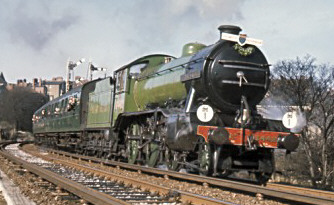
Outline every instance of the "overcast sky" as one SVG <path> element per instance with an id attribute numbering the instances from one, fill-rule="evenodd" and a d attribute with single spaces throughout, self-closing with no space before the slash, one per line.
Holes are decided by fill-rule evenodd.
<path id="1" fill-rule="evenodd" d="M 219 37 L 218 26 L 225 24 L 239 25 L 248 36 L 263 40 L 265 45 L 261 46 L 272 65 L 282 59 L 293 59 L 298 56 L 302 57 L 308 54 L 316 58 L 318 63 L 327 63 L 334 64 L 334 45 L 333 41 L 334 29 L 334 1 L 328 0 L 317 1 L 303 0 L 213 0 L 108 0 L 0 0 L 0 69 L 8 82 L 16 82 L 16 80 L 26 78 L 29 82 L 35 77 L 45 79 L 50 79 L 56 76 L 65 76 L 66 63 L 68 59 L 76 61 L 82 58 L 90 59 L 97 65 L 109 68 L 109 72 L 141 56 L 154 53 L 160 53 L 169 54 L 177 57 L 181 55 L 182 45 L 191 42 L 200 42 L 208 45 L 217 41 Z M 75 70 L 76 74 L 86 77 L 87 67 L 87 61 Z"/>

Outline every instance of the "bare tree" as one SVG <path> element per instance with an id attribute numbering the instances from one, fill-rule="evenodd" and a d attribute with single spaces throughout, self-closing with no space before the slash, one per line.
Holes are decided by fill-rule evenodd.
<path id="1" fill-rule="evenodd" d="M 13 125 L 17 130 L 32 131 L 32 121 L 31 121 L 33 114 L 39 107 L 47 102 L 47 97 L 41 94 L 34 92 L 31 88 L 25 87 L 15 87 L 14 89 L 6 92 L 1 95 L 0 102 L 0 118 L 2 121 L 6 121 Z"/>
<path id="2" fill-rule="evenodd" d="M 334 67 L 330 65 L 326 64 L 319 65 L 315 63 L 315 59 L 308 55 L 303 58 L 297 58 L 294 60 L 285 60 L 281 61 L 274 66 L 272 84 L 270 91 L 274 96 L 281 96 L 281 101 L 289 105 L 298 106 L 300 110 L 305 114 L 307 125 L 301 133 L 301 140 L 302 150 L 305 154 L 309 167 L 309 176 L 314 187 L 326 187 L 332 183 L 334 176 L 333 152 L 334 146 L 333 144 L 334 140 Z"/>

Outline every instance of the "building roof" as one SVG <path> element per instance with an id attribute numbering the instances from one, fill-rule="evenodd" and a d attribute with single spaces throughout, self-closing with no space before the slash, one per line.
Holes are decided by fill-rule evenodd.
<path id="1" fill-rule="evenodd" d="M 0 86 L 4 85 L 8 84 L 7 83 L 2 72 L 0 74 Z"/>
<path id="2" fill-rule="evenodd" d="M 44 85 L 60 85 L 65 83 L 65 81 L 44 81 Z"/>

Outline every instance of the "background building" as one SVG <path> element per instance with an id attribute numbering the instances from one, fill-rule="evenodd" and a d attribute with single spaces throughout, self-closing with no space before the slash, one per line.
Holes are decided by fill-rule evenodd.
<path id="1" fill-rule="evenodd" d="M 48 96 L 50 101 L 62 95 L 65 91 L 66 85 L 65 87 L 65 82 L 62 77 L 55 77 L 51 79 L 53 80 L 43 80 L 35 78 L 33 80 L 32 87 L 35 92 L 43 94 L 47 96 Z"/>
<path id="2" fill-rule="evenodd" d="M 4 77 L 2 71 L 0 74 L 0 94 L 5 90 L 6 90 L 7 83 Z"/>
<path id="3" fill-rule="evenodd" d="M 60 96 L 65 93 L 65 89 L 66 87 L 65 82 L 62 77 L 55 77 L 51 79 L 53 80 L 44 80 L 36 78 L 33 79 L 31 83 L 29 81 L 28 83 L 26 79 L 19 79 L 16 84 L 11 83 L 7 84 L 4 79 L 2 73 L 0 75 L 0 90 L 2 86 L 3 83 L 3 87 L 8 90 L 13 90 L 14 87 L 24 87 L 31 88 L 34 92 L 42 94 L 48 97 L 49 100 L 52 100 Z"/>
<path id="4" fill-rule="evenodd" d="M 42 94 L 46 96 L 47 96 L 50 101 L 60 96 L 66 92 L 66 83 L 63 78 L 64 77 L 55 77 L 50 80 L 44 80 L 36 78 L 33 79 L 32 82 L 29 82 L 25 79 L 18 79 L 16 84 L 14 83 L 7 83 L 4 77 L 2 72 L 0 72 L 0 94 L 4 90 L 12 90 L 16 87 L 22 87 L 31 88 L 34 92 Z M 73 88 L 79 86 L 81 86 L 89 80 L 83 79 L 82 78 L 78 76 L 76 76 L 74 82 L 71 82 Z"/>

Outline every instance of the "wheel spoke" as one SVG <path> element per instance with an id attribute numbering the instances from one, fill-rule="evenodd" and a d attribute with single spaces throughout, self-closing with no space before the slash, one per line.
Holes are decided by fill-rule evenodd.
<path id="1" fill-rule="evenodd" d="M 202 175 L 208 176 L 212 174 L 212 156 L 210 144 L 207 143 L 203 141 L 199 143 L 199 151 L 198 155 L 199 167 L 199 173 Z"/>
<path id="2" fill-rule="evenodd" d="M 160 152 L 159 148 L 159 144 L 155 143 L 151 143 L 147 145 L 146 161 L 146 165 L 148 165 L 150 167 L 154 167 L 157 163 Z"/>
<path id="3" fill-rule="evenodd" d="M 126 155 L 128 163 L 133 164 L 136 162 L 138 155 L 139 151 L 138 147 L 139 145 L 139 141 L 134 139 L 131 139 L 131 136 L 139 135 L 140 131 L 139 130 L 140 126 L 137 124 L 133 124 L 129 126 L 126 133 Z"/>
<path id="4" fill-rule="evenodd" d="M 134 164 L 137 158 L 138 154 L 138 141 L 134 140 L 129 140 L 127 147 L 128 145 L 128 163 L 133 164 Z"/>

